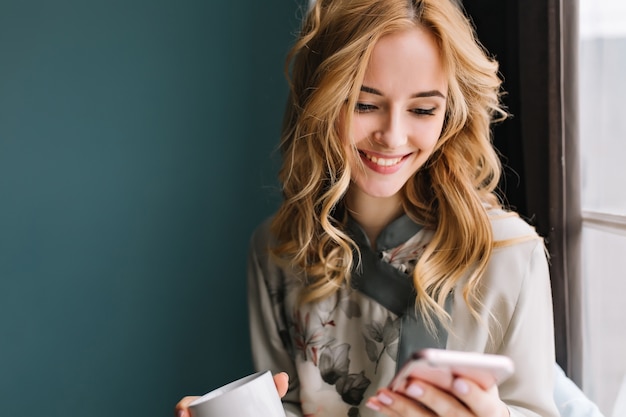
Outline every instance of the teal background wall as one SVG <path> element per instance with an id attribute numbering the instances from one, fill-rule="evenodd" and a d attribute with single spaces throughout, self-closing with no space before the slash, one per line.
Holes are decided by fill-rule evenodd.
<path id="1" fill-rule="evenodd" d="M 251 372 L 245 296 L 245 258 L 249 236 L 255 225 L 274 210 L 279 197 L 275 180 L 278 156 L 274 154 L 287 87 L 282 73 L 284 56 L 297 28 L 299 8 L 296 0 L 254 0 L 219 2 L 203 0 L 0 0 L 0 416 L 171 416 L 174 404 L 184 395 L 202 393 Z"/>

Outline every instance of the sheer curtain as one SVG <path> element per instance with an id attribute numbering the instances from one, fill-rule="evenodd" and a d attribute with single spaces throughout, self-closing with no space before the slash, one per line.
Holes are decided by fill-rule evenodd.
<path id="1" fill-rule="evenodd" d="M 622 104 L 626 89 L 626 3 L 622 0 L 580 0 L 579 71 L 582 182 L 583 245 L 584 331 L 584 361 L 583 388 L 608 415 L 611 409 L 614 416 L 626 416 L 626 338 L 623 333 L 626 305 L 623 300 L 626 289 L 626 189 L 623 182 L 626 177 L 626 115 Z"/>

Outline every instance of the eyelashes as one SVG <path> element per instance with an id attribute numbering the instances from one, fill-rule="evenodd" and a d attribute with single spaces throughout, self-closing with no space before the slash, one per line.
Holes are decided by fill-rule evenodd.
<path id="1" fill-rule="evenodd" d="M 362 103 L 356 103 L 355 108 L 355 112 L 360 113 L 367 113 L 372 112 L 378 110 L 378 107 L 372 104 Z M 409 110 L 410 112 L 415 114 L 419 116 L 434 116 L 436 111 L 437 107 L 433 107 L 431 108 L 414 108 Z"/>
<path id="2" fill-rule="evenodd" d="M 436 107 L 435 107 L 427 109 L 421 108 L 412 109 L 411 111 L 416 114 L 421 115 L 425 115 L 434 116 L 435 114 Z"/>
<path id="3" fill-rule="evenodd" d="M 357 103 L 355 107 L 355 111 L 358 113 L 365 113 L 373 111 L 377 109 L 377 107 L 373 105 L 369 104 L 361 103 Z"/>

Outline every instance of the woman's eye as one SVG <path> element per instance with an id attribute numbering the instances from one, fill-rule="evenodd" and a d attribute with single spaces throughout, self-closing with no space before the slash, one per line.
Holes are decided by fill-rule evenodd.
<path id="1" fill-rule="evenodd" d="M 361 103 L 357 103 L 355 107 L 355 111 L 359 113 L 363 113 L 372 111 L 376 109 L 376 106 L 369 104 Z"/>
<path id="2" fill-rule="evenodd" d="M 435 112 L 436 108 L 434 107 L 432 108 L 427 108 L 429 109 L 421 108 L 417 108 L 410 110 L 414 113 L 418 115 L 427 115 L 431 116 L 435 115 Z"/>

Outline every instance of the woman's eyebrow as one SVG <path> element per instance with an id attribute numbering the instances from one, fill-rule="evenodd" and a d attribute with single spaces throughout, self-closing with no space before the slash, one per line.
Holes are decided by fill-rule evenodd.
<path id="1" fill-rule="evenodd" d="M 426 91 L 413 94 L 411 97 L 414 98 L 435 97 L 439 97 L 445 100 L 446 96 L 438 90 L 429 90 L 431 91 Z M 360 87 L 360 91 L 380 96 L 384 95 L 378 90 L 364 85 Z"/>
<path id="2" fill-rule="evenodd" d="M 383 96 L 383 94 L 379 91 L 373 88 L 362 85 L 360 89 L 363 93 L 364 92 L 376 95 Z"/>
<path id="3" fill-rule="evenodd" d="M 417 93 L 411 96 L 414 98 L 431 97 L 439 97 L 445 99 L 446 99 L 445 95 L 439 91 L 437 90 L 429 90 L 431 91 L 426 91 Z"/>

